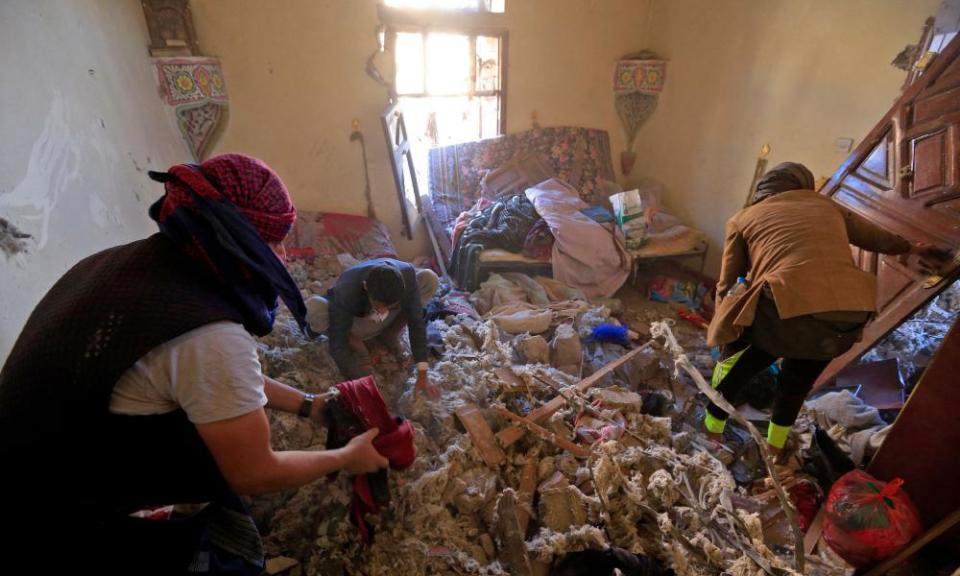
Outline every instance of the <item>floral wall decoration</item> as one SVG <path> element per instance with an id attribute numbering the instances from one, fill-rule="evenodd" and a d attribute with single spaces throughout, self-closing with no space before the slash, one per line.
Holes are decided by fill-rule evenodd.
<path id="1" fill-rule="evenodd" d="M 210 57 L 155 58 L 161 92 L 166 103 L 173 109 L 181 133 L 189 147 L 194 159 L 201 161 L 207 157 L 224 129 L 228 120 L 229 102 L 219 60 Z"/>
<path id="2" fill-rule="evenodd" d="M 614 97 L 616 109 L 626 137 L 626 148 L 621 154 L 621 170 L 624 176 L 629 174 L 636 160 L 634 148 L 637 135 L 641 126 L 648 120 L 656 108 L 659 96 L 663 89 L 666 76 L 667 61 L 660 58 L 653 51 L 644 51 L 629 55 L 616 62 L 614 73 Z"/>

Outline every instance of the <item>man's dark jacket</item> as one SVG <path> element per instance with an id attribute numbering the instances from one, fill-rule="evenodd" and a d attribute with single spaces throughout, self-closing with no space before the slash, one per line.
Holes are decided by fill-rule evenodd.
<path id="1" fill-rule="evenodd" d="M 329 323 L 328 334 L 331 354 L 343 374 L 348 375 L 355 374 L 358 367 L 349 345 L 349 334 L 355 318 L 362 318 L 370 313 L 371 307 L 368 295 L 363 285 L 372 270 L 379 265 L 387 264 L 395 267 L 401 274 L 404 286 L 403 294 L 399 302 L 401 318 L 408 324 L 411 349 L 416 362 L 424 362 L 428 359 L 424 316 L 414 267 L 408 263 L 388 258 L 380 258 L 363 262 L 344 271 L 336 283 L 328 292 L 329 310 Z"/>

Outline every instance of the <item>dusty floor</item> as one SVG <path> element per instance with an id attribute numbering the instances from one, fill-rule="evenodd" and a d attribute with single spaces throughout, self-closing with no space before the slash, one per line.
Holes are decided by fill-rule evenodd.
<path id="1" fill-rule="evenodd" d="M 766 547 L 758 514 L 739 510 L 730 501 L 750 498 L 725 465 L 713 456 L 701 434 L 692 425 L 703 411 L 691 382 L 674 379 L 672 358 L 656 343 L 598 387 L 620 386 L 624 391 L 589 393 L 580 406 L 601 399 L 601 413 L 579 417 L 578 407 L 563 408 L 542 425 L 557 435 L 580 441 L 591 430 L 599 434 L 608 420 L 623 421 L 623 430 L 593 444 L 589 457 L 577 457 L 529 434 L 506 450 L 506 461 L 496 468 L 486 465 L 453 412 L 466 404 L 476 405 L 495 432 L 509 425 L 497 407 L 522 415 L 557 395 L 557 389 L 576 383 L 580 378 L 544 364 L 527 364 L 516 351 L 522 338 L 505 333 L 493 323 L 452 316 L 432 323 L 443 339 L 443 356 L 433 363 L 429 377 L 443 389 L 442 399 L 432 402 L 410 392 L 412 380 L 385 354 L 376 369 L 377 381 L 392 411 L 411 420 L 417 431 L 418 459 L 410 469 L 389 473 L 392 502 L 388 511 L 371 520 L 377 528 L 374 544 L 365 547 L 348 517 L 352 489 L 346 475 L 254 501 L 253 508 L 270 556 L 287 556 L 301 563 L 291 571 L 306 574 L 524 574 L 530 561 L 533 573 L 543 573 L 552 561 L 566 552 L 613 545 L 653 557 L 678 574 L 758 574 L 787 573 L 793 559 L 787 547 Z M 308 391 L 320 392 L 339 380 L 325 344 L 304 340 L 287 314 L 282 316 L 272 334 L 261 341 L 261 358 L 266 374 Z M 623 306 L 619 317 L 640 333 L 639 343 L 647 342 L 650 321 L 676 317 L 676 305 L 654 303 L 630 286 L 617 295 Z M 289 414 L 270 414 L 275 448 L 323 448 L 324 431 Z M 335 260 L 318 258 L 312 265 L 292 264 L 293 274 L 306 293 L 323 293 L 340 267 Z M 713 364 L 700 327 L 678 320 L 673 330 L 698 369 L 708 376 Z M 623 354 L 625 349 L 615 344 L 584 343 L 583 376 Z M 518 550 L 499 527 L 503 516 L 515 509 L 531 518 Z M 608 307 L 589 307 L 572 325 L 582 336 L 611 315 Z M 828 559 L 808 565 L 808 574 L 840 574 Z M 533 500 L 524 491 L 517 495 L 524 472 L 537 488 Z M 509 367 L 522 379 L 522 386 L 506 381 L 495 369 Z M 621 392 L 649 402 L 615 402 Z"/>

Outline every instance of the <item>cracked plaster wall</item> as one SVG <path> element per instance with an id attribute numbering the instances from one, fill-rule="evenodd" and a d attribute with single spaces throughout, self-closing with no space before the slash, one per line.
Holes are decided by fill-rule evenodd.
<path id="1" fill-rule="evenodd" d="M 147 179 L 146 169 L 161 169 L 189 159 L 189 152 L 157 92 L 156 74 L 147 53 L 148 37 L 141 6 L 134 0 L 4 0 L 0 5 L 0 56 L 5 74 L 0 101 L 0 217 L 30 238 L 21 239 L 21 250 L 0 254 L 0 364 L 4 362 L 31 310 L 61 274 L 82 258 L 104 248 L 144 237 L 156 229 L 147 216 L 148 205 L 159 196 L 161 189 Z"/>

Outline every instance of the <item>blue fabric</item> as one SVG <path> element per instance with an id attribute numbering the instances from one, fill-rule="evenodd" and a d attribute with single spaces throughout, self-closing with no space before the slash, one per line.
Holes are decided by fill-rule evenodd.
<path id="1" fill-rule="evenodd" d="M 614 222 L 614 217 L 612 213 L 603 206 L 590 206 L 587 208 L 581 209 L 580 212 L 598 223 Z"/>
<path id="2" fill-rule="evenodd" d="M 604 342 L 612 342 L 627 347 L 631 345 L 628 335 L 628 327 L 624 326 L 605 323 L 595 326 L 592 331 L 592 336 L 595 341 Z"/>
<path id="3" fill-rule="evenodd" d="M 314 336 L 306 321 L 306 308 L 299 290 L 284 265 L 252 225 L 234 205 L 227 200 L 210 200 L 190 190 L 195 204 L 191 207 L 179 206 L 161 222 L 159 215 L 163 197 L 151 206 L 149 214 L 158 224 L 160 231 L 176 243 L 189 256 L 207 268 L 216 276 L 227 296 L 243 315 L 245 329 L 258 336 L 269 334 L 272 330 L 278 308 L 278 296 L 282 299 L 305 334 Z"/>

